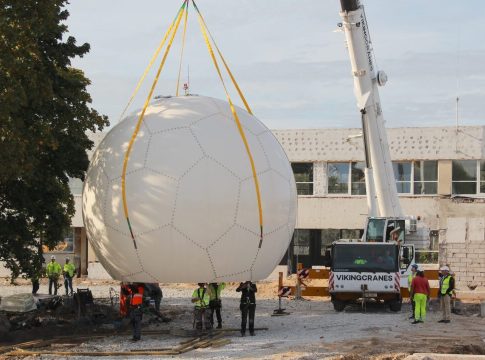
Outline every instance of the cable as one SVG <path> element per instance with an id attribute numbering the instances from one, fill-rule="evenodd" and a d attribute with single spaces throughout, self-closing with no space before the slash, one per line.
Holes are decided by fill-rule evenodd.
<path id="1" fill-rule="evenodd" d="M 122 197 L 124 214 L 128 225 L 135 249 L 137 249 L 136 241 L 133 232 L 129 217 L 128 206 L 126 196 L 126 174 L 128 162 L 134 142 L 135 141 L 144 118 L 145 113 L 150 101 L 162 70 L 169 52 L 180 23 L 183 14 L 179 11 L 174 29 L 157 72 L 151 88 L 144 104 L 142 112 L 140 114 L 139 118 L 125 154 L 123 165 L 121 180 L 122 188 Z M 184 0 L 183 9 L 187 4 L 189 0 Z"/>
<path id="2" fill-rule="evenodd" d="M 259 182 L 253 157 L 243 129 L 240 121 L 230 96 L 226 86 L 221 72 L 216 58 L 213 51 L 202 17 L 195 4 L 194 0 L 191 0 L 199 15 L 198 18 L 202 34 L 206 43 L 210 55 L 222 84 L 232 112 L 238 130 L 245 147 L 251 166 L 252 174 L 254 182 L 256 193 L 258 206 L 260 230 L 260 237 L 259 248 L 261 248 L 263 239 L 263 216 L 261 196 Z"/>

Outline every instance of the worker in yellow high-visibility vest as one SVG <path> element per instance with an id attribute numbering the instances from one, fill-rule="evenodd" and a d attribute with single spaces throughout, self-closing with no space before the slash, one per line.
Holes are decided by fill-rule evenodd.
<path id="1" fill-rule="evenodd" d="M 51 257 L 51 262 L 47 264 L 46 269 L 46 273 L 49 280 L 49 295 L 52 295 L 52 286 L 54 289 L 54 295 L 57 295 L 58 281 L 59 278 L 62 272 L 62 269 L 60 264 L 56 262 L 56 258 L 53 254 Z"/>
<path id="2" fill-rule="evenodd" d="M 438 322 L 443 323 L 450 323 L 451 319 L 451 300 L 452 294 L 455 288 L 455 283 L 454 279 L 450 274 L 450 270 L 448 266 L 442 266 L 440 269 L 440 273 L 441 275 L 439 283 L 440 284 L 438 296 L 439 296 L 443 314 L 443 318 Z"/>
<path id="3" fill-rule="evenodd" d="M 76 270 L 75 265 L 70 262 L 70 258 L 66 256 L 65 260 L 65 264 L 63 268 L 65 291 L 66 296 L 70 294 L 72 296 L 73 295 L 73 291 L 72 280 L 75 274 Z M 69 292 L 70 289 L 70 293 Z"/>
<path id="4" fill-rule="evenodd" d="M 208 292 L 206 288 L 206 283 L 198 283 L 199 287 L 193 293 L 191 301 L 195 306 L 195 314 L 196 330 L 202 330 L 203 321 L 207 330 L 211 329 L 212 325 L 209 318 L 209 307 L 210 297 Z"/>

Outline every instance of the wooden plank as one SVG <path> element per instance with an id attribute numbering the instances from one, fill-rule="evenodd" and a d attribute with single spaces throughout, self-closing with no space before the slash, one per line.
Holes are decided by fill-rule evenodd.
<path id="1" fill-rule="evenodd" d="M 328 269 L 310 269 L 309 271 L 309 275 L 307 279 L 328 279 L 329 277 L 330 270 Z"/>
<path id="2" fill-rule="evenodd" d="M 328 287 L 314 287 L 302 286 L 301 289 L 301 295 L 303 296 L 316 297 L 316 296 L 325 297 L 329 296 L 329 294 Z"/>

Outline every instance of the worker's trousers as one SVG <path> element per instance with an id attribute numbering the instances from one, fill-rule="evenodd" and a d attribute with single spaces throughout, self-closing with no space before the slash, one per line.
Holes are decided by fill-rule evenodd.
<path id="1" fill-rule="evenodd" d="M 441 295 L 440 299 L 440 303 L 442 310 L 442 320 L 451 320 L 451 296 L 449 295 Z"/>
<path id="2" fill-rule="evenodd" d="M 133 340 L 140 340 L 141 336 L 141 331 L 142 315 L 143 315 L 141 310 L 140 307 L 131 308 L 130 317 L 133 329 Z"/>
<path id="3" fill-rule="evenodd" d="M 58 279 L 57 277 L 49 277 L 49 295 L 52 295 L 52 288 L 54 288 L 54 295 L 57 295 Z"/>
<path id="4" fill-rule="evenodd" d="M 426 294 L 419 293 L 415 293 L 413 298 L 415 306 L 415 312 L 414 316 L 416 321 L 422 321 L 424 322 L 426 318 L 426 306 L 427 298 Z"/>
<path id="5" fill-rule="evenodd" d="M 254 324 L 255 314 L 256 304 L 241 304 L 240 307 L 242 320 L 241 318 L 241 333 L 244 335 L 246 331 L 247 318 L 249 317 L 249 331 L 252 335 L 254 332 Z"/>
<path id="6" fill-rule="evenodd" d="M 66 275 L 64 279 L 64 283 L 66 295 L 73 294 L 72 279 L 73 278 Z M 70 293 L 69 291 L 70 289 Z"/>
<path id="7" fill-rule="evenodd" d="M 214 314 L 215 312 L 218 324 L 219 327 L 223 326 L 222 325 L 222 321 L 221 310 L 222 306 L 221 301 L 220 299 L 214 299 L 216 300 L 211 300 L 209 304 L 210 310 L 210 321 L 213 327 L 214 325 Z"/>
<path id="8" fill-rule="evenodd" d="M 195 308 L 195 314 L 194 312 L 195 317 L 196 329 L 198 330 L 202 330 L 203 324 L 204 323 L 205 325 L 205 329 L 208 330 L 212 328 L 212 325 L 209 318 L 209 308 Z"/>
<path id="9" fill-rule="evenodd" d="M 40 286 L 39 279 L 32 279 L 32 293 L 33 295 L 37 294 L 37 290 L 38 291 Z"/>

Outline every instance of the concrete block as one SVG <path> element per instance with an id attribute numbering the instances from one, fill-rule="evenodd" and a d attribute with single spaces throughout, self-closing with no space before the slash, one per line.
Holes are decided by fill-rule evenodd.
<path id="1" fill-rule="evenodd" d="M 465 243 L 466 233 L 467 219 L 462 217 L 456 217 L 454 218 L 447 218 L 446 243 L 450 244 L 461 243 Z"/>
<path id="2" fill-rule="evenodd" d="M 485 218 L 469 218 L 468 221 L 468 238 L 472 243 L 476 243 L 485 242 Z"/>

